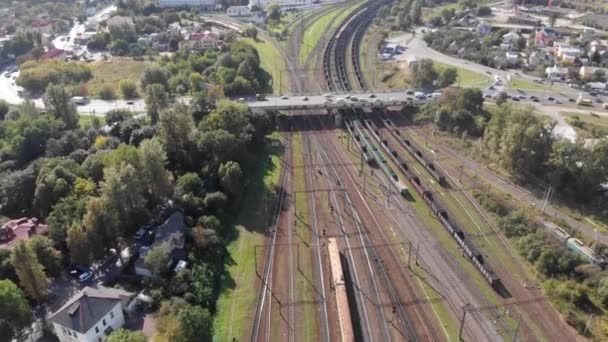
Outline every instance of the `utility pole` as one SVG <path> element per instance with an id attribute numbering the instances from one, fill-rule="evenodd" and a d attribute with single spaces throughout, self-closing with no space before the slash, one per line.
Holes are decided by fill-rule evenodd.
<path id="1" fill-rule="evenodd" d="M 521 321 L 521 315 L 520 315 L 518 320 L 517 325 L 514 331 L 513 335 L 512 342 L 515 342 L 517 337 L 518 331 L 520 327 Z"/>
<path id="2" fill-rule="evenodd" d="M 546 194 L 543 201 L 542 209 L 542 213 L 544 214 L 546 205 L 549 200 L 550 196 L 552 195 L 553 189 L 551 185 L 550 185 L 546 192 Z"/>
<path id="3" fill-rule="evenodd" d="M 464 165 L 462 162 L 459 166 L 460 168 L 459 179 L 459 183 L 463 184 L 462 183 L 462 177 L 463 173 Z"/>
<path id="4" fill-rule="evenodd" d="M 416 246 L 415 261 L 416 265 L 418 266 L 419 265 L 418 261 L 419 249 L 419 241 Z"/>
<path id="5" fill-rule="evenodd" d="M 458 334 L 459 340 L 459 341 L 463 341 L 462 336 L 463 331 L 464 327 L 464 324 L 468 308 L 471 305 L 468 303 L 463 306 L 463 315 L 460 322 L 459 335 Z"/>

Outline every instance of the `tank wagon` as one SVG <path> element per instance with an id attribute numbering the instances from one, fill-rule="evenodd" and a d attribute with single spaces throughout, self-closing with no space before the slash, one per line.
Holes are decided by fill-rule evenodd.
<path id="1" fill-rule="evenodd" d="M 387 140 L 383 138 L 381 133 L 371 120 L 366 120 L 366 124 L 374 136 L 378 140 L 385 150 L 395 161 L 400 169 L 411 184 L 414 189 L 422 198 L 430 208 L 432 213 L 436 216 L 441 223 L 462 249 L 465 256 L 472 262 L 482 275 L 488 284 L 492 286 L 497 285 L 500 279 L 484 261 L 483 255 L 479 251 L 472 241 L 468 239 L 466 232 L 461 229 L 456 222 L 451 219 L 450 214 L 440 200 L 436 199 L 431 191 L 427 189 L 418 176 L 409 168 L 407 164 L 397 152 L 389 146 Z"/>
<path id="2" fill-rule="evenodd" d="M 426 156 L 415 142 L 403 136 L 399 130 L 390 119 L 383 119 L 383 122 L 387 128 L 389 128 L 391 132 L 400 142 L 413 157 L 418 161 L 428 170 L 432 177 L 442 185 L 446 185 L 446 180 L 443 174 L 427 156 Z"/>
<path id="3" fill-rule="evenodd" d="M 408 192 L 407 187 L 400 181 L 398 176 L 392 169 L 388 164 L 386 160 L 378 150 L 378 149 L 370 140 L 368 136 L 364 130 L 360 121 L 358 120 L 354 120 L 350 123 L 354 133 L 356 133 L 365 149 L 370 154 L 370 158 L 373 159 L 378 166 L 389 179 L 391 183 L 397 190 L 402 196 L 406 196 Z"/>

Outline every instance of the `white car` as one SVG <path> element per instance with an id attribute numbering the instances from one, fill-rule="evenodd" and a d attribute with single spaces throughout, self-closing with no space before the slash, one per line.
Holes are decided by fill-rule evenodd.
<path id="1" fill-rule="evenodd" d="M 328 93 L 321 96 L 325 98 L 329 98 L 333 97 L 333 95 Z"/>
<path id="2" fill-rule="evenodd" d="M 343 98 L 337 98 L 336 101 L 336 103 L 345 103 L 345 99 Z"/>

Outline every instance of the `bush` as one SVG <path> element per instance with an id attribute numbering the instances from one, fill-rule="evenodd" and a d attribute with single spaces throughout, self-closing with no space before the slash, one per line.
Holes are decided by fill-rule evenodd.
<path id="1" fill-rule="evenodd" d="M 130 80 L 122 80 L 120 83 L 119 87 L 120 91 L 122 94 L 123 98 L 128 99 L 139 97 L 138 96 L 136 83 Z"/>
<path id="2" fill-rule="evenodd" d="M 109 85 L 105 84 L 104 84 L 100 90 L 98 95 L 99 95 L 100 98 L 104 100 L 113 100 L 115 97 L 115 93 L 113 87 Z"/>
<path id="3" fill-rule="evenodd" d="M 86 64 L 77 62 L 64 62 L 56 60 L 44 60 L 39 62 L 33 61 L 28 61 L 21 65 L 21 71 L 16 83 L 29 91 L 36 93 L 43 92 L 49 83 L 58 84 L 76 84 L 85 82 L 92 78 L 92 74 L 91 70 Z"/>

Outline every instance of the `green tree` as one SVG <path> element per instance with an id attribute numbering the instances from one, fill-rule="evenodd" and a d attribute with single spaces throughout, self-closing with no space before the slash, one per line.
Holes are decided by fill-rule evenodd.
<path id="1" fill-rule="evenodd" d="M 4 120 L 5 117 L 9 110 L 9 106 L 7 102 L 4 100 L 0 100 L 0 121 Z"/>
<path id="2" fill-rule="evenodd" d="M 51 113 L 54 117 L 62 120 L 67 128 L 76 128 L 78 124 L 78 116 L 74 105 L 71 100 L 70 96 L 63 85 L 49 84 L 44 95 L 43 99 L 45 107 L 49 113 Z"/>
<path id="3" fill-rule="evenodd" d="M 70 254 L 71 263 L 74 264 L 87 265 L 90 261 L 89 245 L 86 234 L 78 224 L 73 224 L 67 231 L 66 243 Z"/>
<path id="4" fill-rule="evenodd" d="M 193 265 L 192 274 L 192 281 L 193 293 L 198 301 L 203 307 L 210 308 L 214 304 L 216 299 L 214 291 L 215 275 L 212 267 L 211 267 L 206 263 Z"/>
<path id="5" fill-rule="evenodd" d="M 441 72 L 437 81 L 437 86 L 441 88 L 447 87 L 455 83 L 458 77 L 458 72 L 456 68 L 448 67 L 441 71 Z"/>
<path id="6" fill-rule="evenodd" d="M 152 277 L 156 279 L 160 279 L 168 270 L 168 264 L 170 260 L 168 249 L 165 245 L 160 245 L 152 248 L 145 257 L 144 262 L 145 266 L 151 271 Z"/>
<path id="7" fill-rule="evenodd" d="M 193 121 L 188 107 L 184 105 L 179 104 L 171 108 L 163 111 L 160 116 L 160 135 L 170 161 L 180 161 L 184 162 L 184 160 L 190 145 L 193 140 Z"/>
<path id="8" fill-rule="evenodd" d="M 48 281 L 45 275 L 43 266 L 40 263 L 32 247 L 26 241 L 19 241 L 15 246 L 11 255 L 11 263 L 14 267 L 20 283 L 29 297 L 39 302 L 46 298 L 48 285 Z"/>
<path id="9" fill-rule="evenodd" d="M 104 100 L 111 100 L 115 99 L 116 95 L 114 89 L 111 85 L 108 84 L 104 84 L 100 90 L 99 93 L 99 97 Z"/>
<path id="10" fill-rule="evenodd" d="M 130 80 L 121 80 L 119 84 L 119 88 L 121 92 L 124 99 L 130 99 L 138 97 L 137 87 L 135 83 L 136 82 L 134 82 Z"/>
<path id="11" fill-rule="evenodd" d="M 106 341 L 109 342 L 146 342 L 146 336 L 140 331 L 133 331 L 122 329 L 118 329 L 109 335 Z"/>
<path id="12" fill-rule="evenodd" d="M 167 94 L 166 89 L 163 85 L 154 83 L 149 85 L 145 87 L 145 97 L 144 99 L 146 107 L 147 114 L 153 124 L 157 123 L 159 119 L 160 112 L 168 106 L 168 98 Z"/>
<path id="13" fill-rule="evenodd" d="M 243 173 L 238 163 L 233 161 L 229 161 L 225 163 L 220 165 L 218 173 L 222 187 L 226 192 L 235 197 L 239 197 L 239 196 L 243 191 Z"/>
<path id="14" fill-rule="evenodd" d="M 414 87 L 417 89 L 427 90 L 431 90 L 435 88 L 435 82 L 438 78 L 438 74 L 431 59 L 422 59 L 417 63 L 413 69 L 413 73 Z"/>
<path id="15" fill-rule="evenodd" d="M 257 41 L 258 30 L 257 29 L 254 25 L 250 25 L 246 28 L 245 33 L 246 35 L 250 37 L 255 41 Z"/>
<path id="16" fill-rule="evenodd" d="M 281 7 L 277 4 L 272 4 L 268 6 L 267 11 L 267 16 L 268 18 L 273 20 L 276 21 L 280 20 L 281 14 Z"/>
<path id="17" fill-rule="evenodd" d="M 163 86 L 165 90 L 168 89 L 168 81 L 169 77 L 168 73 L 164 69 L 156 67 L 152 67 L 145 70 L 141 80 L 141 86 L 145 89 L 149 85 L 155 84 L 159 84 Z"/>
<path id="18" fill-rule="evenodd" d="M 61 261 L 62 263 L 62 257 L 61 252 L 54 248 L 51 240 L 44 236 L 35 236 L 27 241 L 28 243 L 36 255 L 37 258 L 40 262 L 44 269 L 46 273 L 49 277 L 56 277 L 60 275 L 62 268 Z"/>
<path id="19" fill-rule="evenodd" d="M 203 85 L 204 81 L 202 76 L 198 73 L 194 72 L 190 74 L 189 83 L 190 81 L 190 88 L 193 93 L 199 92 L 203 90 Z"/>
<path id="20" fill-rule="evenodd" d="M 416 24 L 420 24 L 422 21 L 422 5 L 423 5 L 421 0 L 414 0 L 413 4 L 412 4 L 410 12 L 410 16 L 412 23 Z"/>
<path id="21" fill-rule="evenodd" d="M 101 258 L 106 254 L 106 250 L 111 247 L 115 247 L 119 236 L 122 236 L 121 231 L 122 226 L 119 222 L 118 214 L 114 206 L 110 205 L 108 199 L 104 197 L 95 197 L 90 199 L 87 205 L 86 213 L 82 222 L 85 232 L 87 251 L 94 258 Z M 76 233 L 71 228 L 68 232 L 68 242 L 72 233 Z M 79 242 L 81 237 L 77 235 Z M 114 180 L 110 182 L 114 185 Z"/>
<path id="22" fill-rule="evenodd" d="M 139 154 L 140 154 L 141 166 L 140 174 L 142 174 L 140 181 L 145 189 L 145 193 L 147 193 L 148 197 L 156 201 L 160 201 L 168 195 L 170 186 L 169 180 L 170 174 L 165 168 L 167 161 L 167 157 L 162 145 L 158 139 L 150 139 L 142 142 L 138 149 Z"/>
<path id="23" fill-rule="evenodd" d="M 0 333 L 3 339 L 9 341 L 18 336 L 22 329 L 26 328 L 32 321 L 32 316 L 29 305 L 22 290 L 9 280 L 0 280 Z"/>

